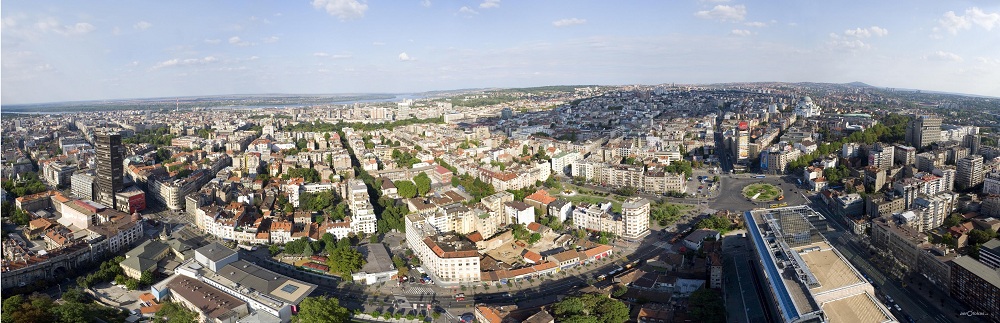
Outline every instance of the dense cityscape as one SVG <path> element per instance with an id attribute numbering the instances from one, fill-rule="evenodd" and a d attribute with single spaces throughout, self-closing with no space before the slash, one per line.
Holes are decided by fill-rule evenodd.
<path id="1" fill-rule="evenodd" d="M 264 105 L 247 105 L 254 97 L 105 102 L 91 110 L 33 106 L 34 113 L 5 113 L 2 122 L 4 322 L 52 320 L 255 322 L 385 321 L 572 322 L 956 322 L 1000 320 L 1000 174 L 1000 154 L 993 115 L 1000 106 L 998 99 L 876 88 L 864 84 L 734 83 L 710 85 L 553 86 L 536 88 L 471 90 L 322 104 L 319 97 L 283 97 Z"/>
<path id="2" fill-rule="evenodd" d="M 1000 1 L 954 0 L 865 1 L 683 0 L 679 1 L 313 0 L 233 2 L 12 0 L 0 5 L 0 323 L 811 323 L 1000 323 Z"/>

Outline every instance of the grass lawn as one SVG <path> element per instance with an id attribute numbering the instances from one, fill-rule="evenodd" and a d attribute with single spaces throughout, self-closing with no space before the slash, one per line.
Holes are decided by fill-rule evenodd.
<path id="1" fill-rule="evenodd" d="M 754 200 L 759 201 L 772 201 L 774 200 L 783 194 L 782 190 L 774 185 L 763 183 L 759 183 L 755 184 L 752 184 L 745 187 L 742 192 L 745 198 L 752 198 L 759 193 L 761 194 Z"/>
<path id="2" fill-rule="evenodd" d="M 592 191 L 592 190 L 569 184 L 564 184 L 562 189 L 549 189 L 548 191 L 550 195 L 568 200 L 576 205 L 580 203 L 585 203 L 596 204 L 606 202 L 612 202 L 612 212 L 621 213 L 622 205 L 622 201 L 626 199 L 625 197 L 611 193 L 606 197 L 579 193 L 582 191 Z M 669 203 L 664 205 L 675 205 L 682 211 L 690 210 L 695 208 L 695 205 L 689 204 L 673 203 Z M 561 191 L 567 189 L 577 192 L 572 196 L 564 196 Z M 658 204 L 656 200 L 650 200 L 654 207 Z"/>

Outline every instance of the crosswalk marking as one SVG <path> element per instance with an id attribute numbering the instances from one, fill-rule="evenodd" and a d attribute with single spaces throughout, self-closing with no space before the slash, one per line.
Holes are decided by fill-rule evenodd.
<path id="1" fill-rule="evenodd" d="M 403 292 L 403 294 L 433 294 L 434 292 L 431 288 L 427 287 L 410 286 L 412 287 L 407 287 Z"/>

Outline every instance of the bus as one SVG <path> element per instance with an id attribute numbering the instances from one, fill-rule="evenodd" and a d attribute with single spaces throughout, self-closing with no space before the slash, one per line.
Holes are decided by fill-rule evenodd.
<path id="1" fill-rule="evenodd" d="M 753 178 L 758 179 L 762 179 L 766 178 L 766 175 L 754 175 Z"/>
<path id="2" fill-rule="evenodd" d="M 465 296 L 464 293 L 458 293 L 460 294 L 456 294 L 455 297 L 456 301 L 463 301 L 465 300 Z"/>

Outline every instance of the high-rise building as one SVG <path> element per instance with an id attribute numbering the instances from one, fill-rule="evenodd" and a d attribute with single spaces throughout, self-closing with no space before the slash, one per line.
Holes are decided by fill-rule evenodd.
<path id="1" fill-rule="evenodd" d="M 74 195 L 81 199 L 92 200 L 94 199 L 93 191 L 94 185 L 94 176 L 86 172 L 80 172 L 71 176 L 71 189 Z"/>
<path id="2" fill-rule="evenodd" d="M 623 203 L 622 208 L 623 222 L 623 233 L 622 237 L 628 240 L 638 241 L 642 238 L 649 234 L 650 201 L 643 198 L 631 198 Z"/>
<path id="3" fill-rule="evenodd" d="M 964 136 L 963 141 L 963 146 L 969 149 L 969 154 L 979 154 L 979 150 L 981 145 L 981 137 L 977 134 L 969 134 Z"/>
<path id="4" fill-rule="evenodd" d="M 97 146 L 96 150 L 97 164 L 95 197 L 97 201 L 106 205 L 113 209 L 117 209 L 115 194 L 123 188 L 123 158 L 124 153 L 122 144 L 121 135 L 117 133 L 101 133 L 97 135 L 96 142 Z"/>
<path id="5" fill-rule="evenodd" d="M 955 186 L 960 189 L 967 189 L 978 185 L 984 182 L 983 165 L 983 157 L 978 155 L 974 155 L 958 160 L 957 165 L 957 170 Z"/>
<path id="6" fill-rule="evenodd" d="M 880 169 L 889 169 L 893 167 L 894 155 L 894 148 L 893 146 L 881 143 L 875 143 L 868 152 L 868 165 L 876 167 Z"/>
<path id="7" fill-rule="evenodd" d="M 1000 172 L 992 172 L 984 174 L 984 179 L 983 181 L 984 185 L 982 189 L 982 193 L 990 195 L 1000 195 Z"/>
<path id="8" fill-rule="evenodd" d="M 893 150 L 894 154 L 893 160 L 895 165 L 914 165 L 916 162 L 916 149 L 913 147 L 902 145 L 896 145 Z"/>
<path id="9" fill-rule="evenodd" d="M 985 315 L 979 317 L 985 321 L 1000 322 L 1000 271 L 989 266 L 968 256 L 963 256 L 955 259 L 951 267 L 951 295 L 956 299 L 963 302 L 970 307 L 973 313 L 982 313 Z"/>
<path id="10" fill-rule="evenodd" d="M 940 142 L 942 119 L 938 117 L 926 115 L 915 117 L 909 124 L 905 135 L 905 139 L 908 144 L 917 148 L 925 147 L 935 142 Z"/>

